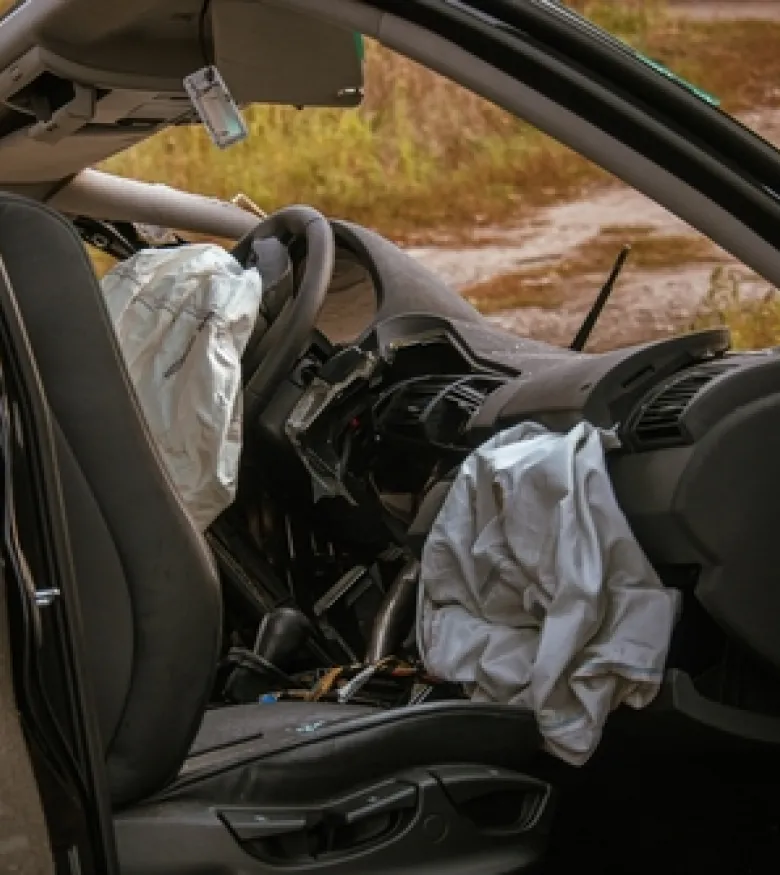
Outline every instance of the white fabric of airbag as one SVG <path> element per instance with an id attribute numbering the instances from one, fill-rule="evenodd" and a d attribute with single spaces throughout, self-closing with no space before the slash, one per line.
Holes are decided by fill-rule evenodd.
<path id="1" fill-rule="evenodd" d="M 234 257 L 217 245 L 187 244 L 176 248 L 142 250 L 106 273 L 101 285 L 129 373 L 158 448 L 185 505 L 198 528 L 203 531 L 235 498 L 242 439 L 241 357 L 255 325 L 262 294 L 262 281 L 256 269 L 245 270 Z"/>
<path id="2" fill-rule="evenodd" d="M 664 587 L 635 539 L 616 500 L 606 468 L 604 451 L 620 446 L 616 435 L 583 422 L 566 434 L 556 434 L 535 423 L 524 423 L 494 437 L 470 456 L 462 466 L 434 524 L 423 551 L 418 606 L 417 641 L 427 670 L 436 676 L 463 685 L 472 699 L 532 708 L 548 750 L 569 763 L 583 765 L 596 749 L 609 713 L 621 703 L 641 709 L 657 695 L 679 606 L 679 593 Z"/>

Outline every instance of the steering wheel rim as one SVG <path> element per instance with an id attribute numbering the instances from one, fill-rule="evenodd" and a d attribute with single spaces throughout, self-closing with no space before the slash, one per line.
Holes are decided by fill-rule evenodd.
<path id="1" fill-rule="evenodd" d="M 300 281 L 278 317 L 271 325 L 257 346 L 256 357 L 260 363 L 246 380 L 243 388 L 244 418 L 250 421 L 264 407 L 304 351 L 314 329 L 332 280 L 335 258 L 335 239 L 330 223 L 321 213 L 307 205 L 291 205 L 274 212 L 261 221 L 233 250 L 234 256 L 244 264 L 251 250 L 252 241 L 274 237 L 283 242 L 291 236 L 304 238 L 306 246 L 306 261 Z"/>

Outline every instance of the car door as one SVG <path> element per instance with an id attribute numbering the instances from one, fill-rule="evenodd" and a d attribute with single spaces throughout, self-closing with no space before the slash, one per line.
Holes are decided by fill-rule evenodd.
<path id="1" fill-rule="evenodd" d="M 0 393 L 0 453 L 2 457 L 3 564 L 4 588 L 0 618 L 0 636 L 5 653 L 0 656 L 4 684 L 0 688 L 0 724 L 6 731 L 0 766 L 0 787 L 15 782 L 3 799 L 13 799 L 10 818 L 16 829 L 0 849 L 2 871 L 51 872 L 52 854 L 57 873 L 109 875 L 117 871 L 112 825 L 95 722 L 82 666 L 79 608 L 74 596 L 66 520 L 62 508 L 51 422 L 10 279 L 0 259 L 0 366 L 3 372 Z M 21 869 L 12 869 L 13 855 L 18 849 Z M 21 725 L 14 725 L 17 709 Z"/>

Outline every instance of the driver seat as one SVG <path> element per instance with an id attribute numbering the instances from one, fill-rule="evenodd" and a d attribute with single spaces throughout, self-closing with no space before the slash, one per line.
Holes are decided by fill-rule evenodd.
<path id="1" fill-rule="evenodd" d="M 132 389 L 94 272 L 74 227 L 48 207 L 13 195 L 0 195 L 0 252 L 26 328 L 51 413 L 87 655 L 85 667 L 97 713 L 123 874 L 320 872 L 361 873 L 402 871 L 413 861 L 416 872 L 522 872 L 540 859 L 549 827 L 552 794 L 548 785 L 523 773 L 540 748 L 533 714 L 520 709 L 450 702 L 384 711 L 363 707 L 305 703 L 254 704 L 206 711 L 219 654 L 222 621 L 220 585 L 209 550 L 187 515 L 163 467 Z"/>

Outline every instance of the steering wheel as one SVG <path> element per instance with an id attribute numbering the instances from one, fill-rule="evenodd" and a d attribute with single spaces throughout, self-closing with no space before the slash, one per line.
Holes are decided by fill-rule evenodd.
<path id="1" fill-rule="evenodd" d="M 264 218 L 233 250 L 233 255 L 245 266 L 251 254 L 253 241 L 275 238 L 286 247 L 292 239 L 302 239 L 305 244 L 306 256 L 302 274 L 296 288 L 291 286 L 291 294 L 278 316 L 251 353 L 251 372 L 246 375 L 244 385 L 244 414 L 248 422 L 261 411 L 304 351 L 314 329 L 332 279 L 335 255 L 335 243 L 333 231 L 327 219 L 313 208 L 303 205 L 292 205 L 281 209 Z"/>

